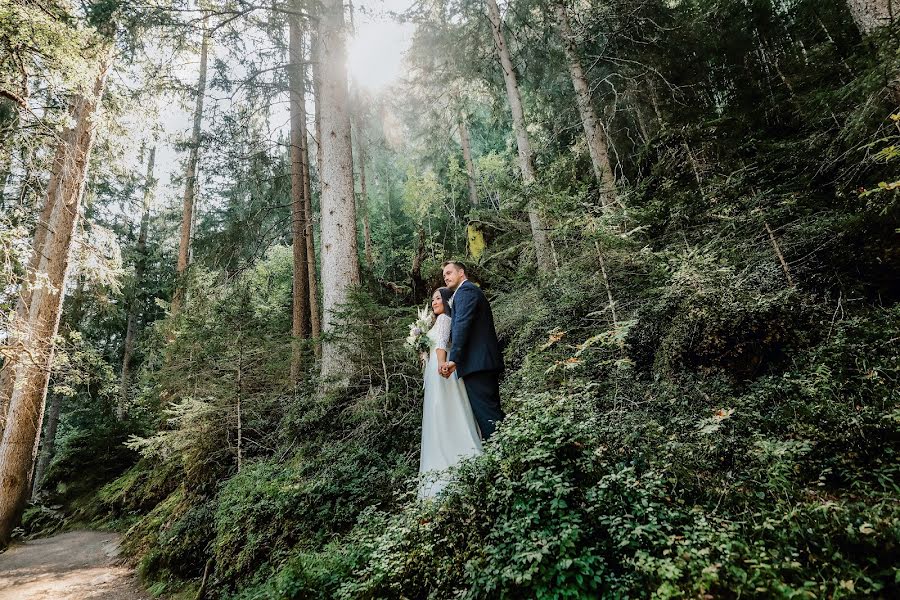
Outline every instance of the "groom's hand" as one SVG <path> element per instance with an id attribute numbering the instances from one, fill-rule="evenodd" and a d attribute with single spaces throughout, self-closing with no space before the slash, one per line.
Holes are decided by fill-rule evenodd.
<path id="1" fill-rule="evenodd" d="M 456 366 L 455 362 L 449 361 L 442 366 L 441 373 L 442 377 L 448 378 L 456 370 Z"/>

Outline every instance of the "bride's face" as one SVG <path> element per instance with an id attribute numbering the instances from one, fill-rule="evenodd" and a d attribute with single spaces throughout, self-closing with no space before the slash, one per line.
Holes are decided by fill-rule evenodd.
<path id="1" fill-rule="evenodd" d="M 432 308 L 435 315 L 439 315 L 444 313 L 444 308 L 442 298 L 440 293 L 441 292 L 437 291 L 433 294 L 431 304 Z"/>

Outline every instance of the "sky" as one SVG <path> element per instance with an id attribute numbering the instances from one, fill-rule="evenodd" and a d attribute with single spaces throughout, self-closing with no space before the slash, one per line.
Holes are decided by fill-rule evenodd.
<path id="1" fill-rule="evenodd" d="M 363 0 L 358 2 L 355 20 L 356 31 L 354 37 L 348 42 L 348 66 L 351 75 L 358 84 L 373 91 L 377 91 L 398 80 L 403 74 L 403 56 L 410 44 L 414 28 L 411 23 L 398 23 L 387 13 L 391 11 L 399 13 L 407 9 L 413 4 L 413 0 Z"/>
<path id="2" fill-rule="evenodd" d="M 415 25 L 397 22 L 391 14 L 408 10 L 415 0 L 355 0 L 354 5 L 354 33 L 347 39 L 348 71 L 356 84 L 375 94 L 399 80 L 404 73 L 404 53 L 409 49 Z M 180 176 L 186 150 L 176 151 L 170 140 L 188 138 L 190 134 L 192 101 L 188 107 L 183 107 L 172 98 L 162 100 L 164 107 L 160 113 L 164 141 L 158 144 L 156 164 L 157 196 L 154 206 L 158 209 L 178 203 L 183 192 L 180 187 L 173 184 L 173 179 Z M 273 107 L 270 125 L 276 138 L 280 129 L 286 129 L 288 125 L 288 106 L 286 101 Z M 191 58 L 177 70 L 185 85 L 195 85 L 199 59 Z M 206 108 L 210 107 L 215 92 L 207 89 Z M 203 162 L 201 154 L 199 182 L 203 183 Z M 216 51 L 215 43 L 212 47 L 213 56 Z M 308 112 L 312 111 L 312 98 Z"/>

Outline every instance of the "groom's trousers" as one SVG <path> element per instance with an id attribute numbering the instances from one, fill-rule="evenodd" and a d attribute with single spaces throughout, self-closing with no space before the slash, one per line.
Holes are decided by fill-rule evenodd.
<path id="1" fill-rule="evenodd" d="M 474 416 L 484 439 L 488 439 L 495 431 L 496 423 L 502 420 L 505 416 L 500 405 L 499 380 L 499 373 L 495 371 L 482 371 L 464 375 L 463 380 Z"/>

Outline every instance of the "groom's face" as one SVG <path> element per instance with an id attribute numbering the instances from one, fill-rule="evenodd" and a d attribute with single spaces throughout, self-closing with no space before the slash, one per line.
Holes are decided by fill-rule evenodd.
<path id="1" fill-rule="evenodd" d="M 464 272 L 454 264 L 447 264 L 443 270 L 443 274 L 445 285 L 452 290 L 455 290 L 464 278 Z"/>

